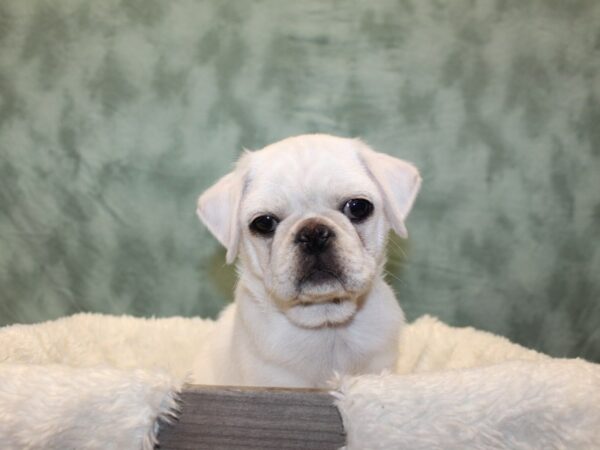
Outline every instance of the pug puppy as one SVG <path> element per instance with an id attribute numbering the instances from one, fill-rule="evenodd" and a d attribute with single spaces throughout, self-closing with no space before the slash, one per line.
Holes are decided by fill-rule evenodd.
<path id="1" fill-rule="evenodd" d="M 405 221 L 420 187 L 421 179 L 416 168 L 407 162 L 372 150 L 360 140 L 316 134 L 289 138 L 242 156 L 233 170 L 199 197 L 197 215 L 227 250 L 226 261 L 233 264 L 237 257 L 239 279 L 235 292 L 235 302 L 224 310 L 204 343 L 194 370 L 193 381 L 197 383 L 266 386 L 325 387 L 332 375 L 375 373 L 394 367 L 397 356 L 398 339 L 404 316 L 394 294 L 383 278 L 387 237 L 390 227 L 401 237 L 407 237 Z"/>

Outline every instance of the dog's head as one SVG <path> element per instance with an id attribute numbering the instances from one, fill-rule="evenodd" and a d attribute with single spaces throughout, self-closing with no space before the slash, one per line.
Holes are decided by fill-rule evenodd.
<path id="1" fill-rule="evenodd" d="M 245 153 L 234 169 L 199 197 L 197 213 L 210 230 L 227 249 L 227 261 L 231 264 L 239 253 L 245 273 L 260 280 L 275 303 L 293 323 L 305 327 L 317 327 L 344 323 L 351 319 L 384 263 L 385 247 L 390 226 L 399 236 L 406 237 L 405 219 L 409 212 L 420 186 L 420 176 L 415 167 L 406 162 L 372 150 L 359 140 L 322 135 L 304 135 L 283 140 L 258 151 Z"/>

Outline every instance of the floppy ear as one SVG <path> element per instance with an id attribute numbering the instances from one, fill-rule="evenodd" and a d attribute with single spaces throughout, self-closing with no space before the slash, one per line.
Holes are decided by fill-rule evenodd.
<path id="1" fill-rule="evenodd" d="M 403 160 L 381 153 L 376 152 L 363 144 L 359 152 L 361 158 L 372 178 L 378 186 L 384 201 L 384 212 L 393 230 L 401 237 L 407 238 L 407 230 L 404 222 L 410 211 L 421 185 L 421 178 L 415 166 Z"/>
<path id="2" fill-rule="evenodd" d="M 210 231 L 227 250 L 226 257 L 226 262 L 229 264 L 235 260 L 238 250 L 240 236 L 239 211 L 244 185 L 244 177 L 239 170 L 236 170 L 226 175 L 219 180 L 199 197 L 196 212 L 201 221 L 205 224 Z"/>

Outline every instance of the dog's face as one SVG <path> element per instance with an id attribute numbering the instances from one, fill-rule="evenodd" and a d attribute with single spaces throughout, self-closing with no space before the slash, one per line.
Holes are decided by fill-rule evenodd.
<path id="1" fill-rule="evenodd" d="M 199 198 L 198 214 L 216 236 L 228 249 L 228 262 L 232 261 L 239 251 L 245 273 L 259 280 L 278 308 L 295 324 L 308 328 L 343 324 L 353 317 L 383 265 L 387 233 L 391 225 L 400 235 L 405 235 L 404 221 L 419 188 L 420 179 L 415 168 L 406 162 L 373 151 L 360 141 L 323 135 L 307 135 L 287 139 L 255 152 L 245 154 L 235 169 Z"/>

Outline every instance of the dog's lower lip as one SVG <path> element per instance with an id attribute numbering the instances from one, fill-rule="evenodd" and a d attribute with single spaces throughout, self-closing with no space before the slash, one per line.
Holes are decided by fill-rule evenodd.
<path id="1" fill-rule="evenodd" d="M 309 306 L 319 304 L 323 304 L 330 303 L 335 305 L 339 305 L 346 300 L 346 299 L 338 297 L 332 299 L 323 301 L 316 301 L 312 302 L 308 301 L 301 301 L 297 304 L 300 306 Z"/>

